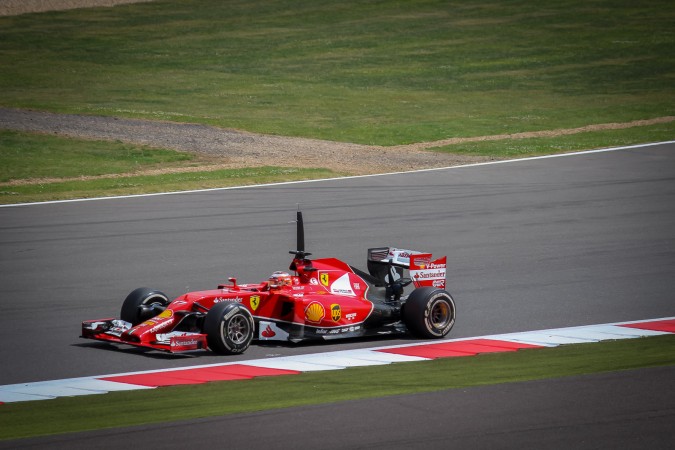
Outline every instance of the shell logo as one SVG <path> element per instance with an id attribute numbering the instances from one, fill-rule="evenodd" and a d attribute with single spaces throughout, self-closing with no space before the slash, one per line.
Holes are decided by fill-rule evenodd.
<path id="1" fill-rule="evenodd" d="M 325 309 L 323 305 L 318 302 L 312 301 L 305 310 L 305 316 L 308 321 L 313 322 L 320 322 L 324 318 L 325 314 Z"/>
<path id="2" fill-rule="evenodd" d="M 142 323 L 142 326 L 150 326 L 155 325 L 160 322 L 161 322 L 161 319 L 167 319 L 172 317 L 173 315 L 173 311 L 169 309 L 165 309 L 165 310 L 155 317 Z"/>
<path id="3" fill-rule="evenodd" d="M 169 309 L 166 309 L 156 317 L 161 318 L 171 318 L 173 315 L 173 311 Z"/>

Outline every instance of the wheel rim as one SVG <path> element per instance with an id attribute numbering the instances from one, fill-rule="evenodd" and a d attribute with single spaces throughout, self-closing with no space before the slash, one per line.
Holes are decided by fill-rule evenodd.
<path id="1" fill-rule="evenodd" d="M 433 305 L 429 315 L 429 319 L 434 328 L 441 329 L 446 327 L 450 322 L 452 318 L 450 305 L 444 301 L 438 301 Z"/>
<path id="2" fill-rule="evenodd" d="M 237 315 L 231 319 L 227 326 L 227 338 L 235 344 L 241 344 L 245 343 L 249 335 L 250 327 L 248 320 L 242 315 Z"/>
<path id="3" fill-rule="evenodd" d="M 165 298 L 159 295 L 151 295 L 141 301 L 140 308 L 152 309 L 157 306 L 164 307 L 168 305 L 168 304 Z"/>

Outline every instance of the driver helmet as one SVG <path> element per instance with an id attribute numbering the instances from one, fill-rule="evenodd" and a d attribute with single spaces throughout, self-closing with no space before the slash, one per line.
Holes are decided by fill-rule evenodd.
<path id="1" fill-rule="evenodd" d="M 290 286 L 292 283 L 291 277 L 287 272 L 275 271 L 269 278 L 269 286 L 274 289 L 283 287 L 284 286 Z"/>

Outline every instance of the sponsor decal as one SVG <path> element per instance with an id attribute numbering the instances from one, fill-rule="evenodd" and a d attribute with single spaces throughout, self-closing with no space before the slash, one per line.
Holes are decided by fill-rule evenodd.
<path id="1" fill-rule="evenodd" d="M 200 333 L 180 331 L 172 331 L 172 332 L 160 334 L 156 334 L 156 340 L 160 343 L 168 343 L 172 338 L 186 336 L 201 336 Z"/>
<path id="2" fill-rule="evenodd" d="M 311 278 L 310 280 L 310 284 L 313 285 L 318 285 L 319 283 L 317 279 L 315 278 Z"/>
<path id="3" fill-rule="evenodd" d="M 243 298 L 239 297 L 230 297 L 232 298 L 226 297 L 216 297 L 214 300 L 214 305 L 215 303 L 226 302 L 234 302 L 241 303 L 243 302 Z"/>
<path id="4" fill-rule="evenodd" d="M 350 280 L 348 274 L 344 274 L 331 285 L 330 289 L 331 293 L 339 295 L 354 296 L 356 295 L 353 290 L 351 286 Z"/>
<path id="5" fill-rule="evenodd" d="M 272 322 L 264 321 L 260 321 L 259 326 L 258 339 L 263 340 L 271 340 L 284 341 L 288 340 L 289 333 L 278 327 L 276 323 Z"/>
<path id="6" fill-rule="evenodd" d="M 324 318 L 325 314 L 325 309 L 323 305 L 316 301 L 312 301 L 308 306 L 305 311 L 305 316 L 308 321 L 318 323 Z"/>
<path id="7" fill-rule="evenodd" d="M 173 332 L 162 334 L 156 334 L 156 343 L 159 344 L 170 345 L 171 351 L 180 351 L 203 348 L 206 348 L 205 335 L 199 333 L 189 332 Z"/>
<path id="8" fill-rule="evenodd" d="M 149 333 L 155 333 L 165 328 L 170 325 L 171 325 L 171 322 L 165 321 L 166 322 L 161 322 L 156 325 L 147 331 Z"/>
<path id="9" fill-rule="evenodd" d="M 341 306 L 338 304 L 331 304 L 331 316 L 334 322 L 339 322 L 341 318 Z"/>
<path id="10" fill-rule="evenodd" d="M 201 342 L 201 340 L 194 338 L 186 338 L 188 339 L 182 338 L 184 339 L 175 339 L 171 341 L 171 345 L 172 347 L 179 346 L 189 346 L 196 345 Z"/>
<path id="11" fill-rule="evenodd" d="M 416 287 L 427 286 L 431 286 L 440 288 L 444 288 L 446 283 L 445 279 L 446 275 L 446 257 L 431 261 L 432 254 L 419 254 L 411 256 L 410 273 Z"/>
<path id="12" fill-rule="evenodd" d="M 420 279 L 432 279 L 443 278 L 445 275 L 445 271 L 427 271 L 425 272 L 420 272 L 415 275 L 415 278 Z"/>
<path id="13" fill-rule="evenodd" d="M 326 328 L 317 329 L 316 332 L 317 335 L 335 335 L 348 333 L 352 333 L 360 330 L 362 328 L 358 325 L 356 326 L 344 327 L 340 328 L 336 328 L 324 329 Z"/>
<path id="14" fill-rule="evenodd" d="M 352 320 L 356 318 L 357 314 L 355 313 L 350 313 L 345 316 L 346 319 L 351 321 Z"/>
<path id="15" fill-rule="evenodd" d="M 167 309 L 165 310 L 156 317 L 161 318 L 163 319 L 166 318 L 171 318 L 173 315 L 173 311 L 169 309 Z"/>
<path id="16" fill-rule="evenodd" d="M 164 319 L 170 319 L 173 315 L 173 311 L 169 309 L 165 309 L 165 310 L 155 317 L 146 321 L 141 324 L 143 326 L 151 326 L 161 324 L 160 328 L 159 326 L 149 330 L 151 332 L 156 331 L 156 329 L 161 329 L 165 324 Z"/>
<path id="17" fill-rule="evenodd" d="M 269 324 L 261 333 L 261 336 L 268 339 L 272 338 L 277 335 L 276 334 Z"/>
<path id="18" fill-rule="evenodd" d="M 253 311 L 256 311 L 258 307 L 260 304 L 260 300 L 261 300 L 259 295 L 252 295 L 250 298 L 250 306 Z"/>
<path id="19" fill-rule="evenodd" d="M 324 272 L 320 274 L 320 281 L 323 286 L 328 287 L 330 282 L 329 275 L 329 274 Z"/>

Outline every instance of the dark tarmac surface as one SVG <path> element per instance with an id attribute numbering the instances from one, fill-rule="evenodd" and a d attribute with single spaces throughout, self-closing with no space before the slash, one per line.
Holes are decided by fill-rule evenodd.
<path id="1" fill-rule="evenodd" d="M 365 269 L 367 247 L 389 245 L 448 255 L 448 288 L 457 302 L 458 316 L 451 338 L 673 316 L 675 312 L 675 144 L 627 150 L 404 174 L 185 194 L 0 208 L 0 298 L 4 307 L 0 320 L 2 370 L 0 384 L 5 384 L 223 362 L 410 342 L 404 339 L 385 339 L 304 345 L 252 346 L 243 356 L 217 356 L 206 352 L 177 356 L 125 347 L 118 349 L 79 338 L 81 320 L 118 316 L 123 298 L 139 285 L 159 288 L 173 298 L 186 291 L 211 288 L 235 275 L 240 282 L 265 280 L 273 271 L 287 269 L 295 243 L 294 217 L 297 202 L 301 204 L 305 219 L 307 249 L 317 257 L 333 256 Z"/>

